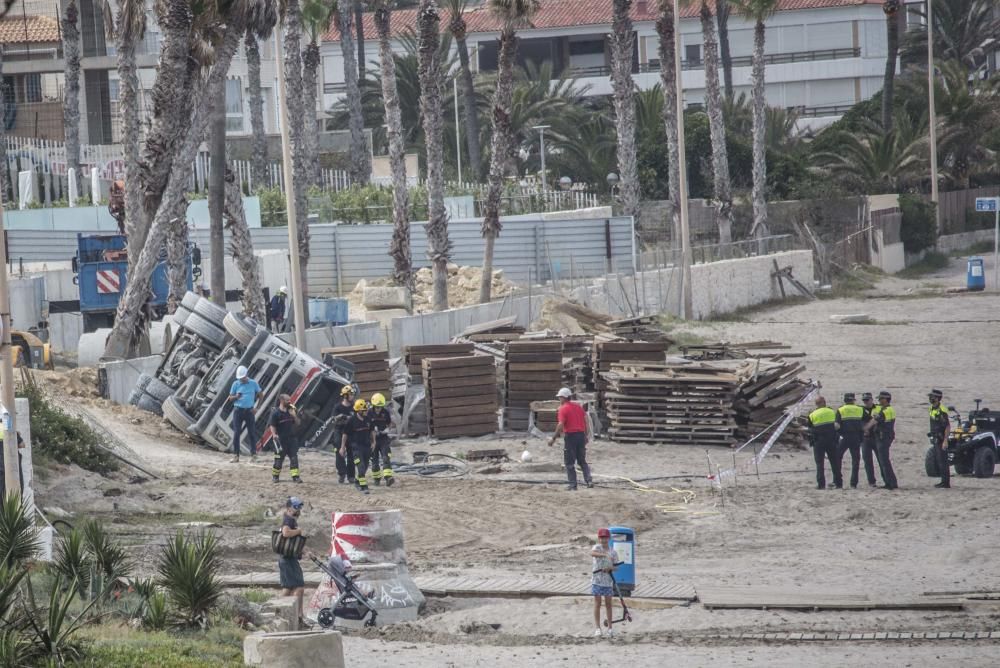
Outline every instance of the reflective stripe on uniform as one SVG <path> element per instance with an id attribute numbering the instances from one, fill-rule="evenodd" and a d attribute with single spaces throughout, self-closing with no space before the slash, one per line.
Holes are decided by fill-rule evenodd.
<path id="1" fill-rule="evenodd" d="M 821 407 L 811 412 L 808 419 L 811 425 L 816 426 L 821 426 L 825 424 L 830 424 L 835 422 L 836 418 L 836 413 L 831 409 L 827 407 Z"/>
<path id="2" fill-rule="evenodd" d="M 858 420 L 862 419 L 864 412 L 862 407 L 852 404 L 846 404 L 841 406 L 836 410 L 842 420 Z"/>
<path id="3" fill-rule="evenodd" d="M 882 415 L 885 422 L 894 422 L 896 418 L 896 413 L 894 407 L 890 406 L 880 407 L 879 413 Z"/>

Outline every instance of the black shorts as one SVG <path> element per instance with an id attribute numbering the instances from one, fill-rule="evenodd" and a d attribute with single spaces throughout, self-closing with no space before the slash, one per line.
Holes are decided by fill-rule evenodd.
<path id="1" fill-rule="evenodd" d="M 295 589 L 304 587 L 304 576 L 298 559 L 287 557 L 281 557 L 278 561 L 280 584 L 283 589 Z"/>

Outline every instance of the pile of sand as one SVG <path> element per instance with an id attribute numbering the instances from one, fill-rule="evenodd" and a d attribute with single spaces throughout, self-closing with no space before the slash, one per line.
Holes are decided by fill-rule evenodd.
<path id="1" fill-rule="evenodd" d="M 544 303 L 538 319 L 530 325 L 532 331 L 550 330 L 565 335 L 584 335 L 604 333 L 609 333 L 610 329 L 607 324 L 610 320 L 609 316 L 594 311 L 578 304 L 559 299 L 549 298 Z"/>
<path id="2" fill-rule="evenodd" d="M 482 269 L 477 267 L 448 264 L 448 299 L 450 308 L 473 305 L 479 303 L 479 293 Z M 413 313 L 432 312 L 433 286 L 432 268 L 426 267 L 418 270 L 415 276 L 415 290 L 412 296 Z M 362 279 L 347 296 L 351 320 L 363 320 L 365 312 L 363 301 L 365 287 L 392 286 L 392 281 L 387 277 L 372 279 Z M 504 278 L 503 270 L 493 270 L 492 298 L 503 297 L 514 291 L 515 286 Z"/>
<path id="3" fill-rule="evenodd" d="M 81 367 L 73 369 L 56 371 L 36 370 L 32 372 L 36 380 L 42 385 L 43 389 L 49 389 L 60 395 L 86 399 L 95 399 L 99 398 L 97 371 L 91 367 Z"/>

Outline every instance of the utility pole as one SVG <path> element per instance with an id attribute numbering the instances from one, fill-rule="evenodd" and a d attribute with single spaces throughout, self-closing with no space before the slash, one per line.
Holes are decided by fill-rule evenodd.
<path id="1" fill-rule="evenodd" d="M 936 115 L 934 79 L 933 18 L 932 0 L 927 0 L 928 82 L 929 127 L 931 182 L 931 200 L 935 209 L 936 232 L 939 236 L 941 232 L 941 219 L 939 206 L 938 183 L 938 167 L 937 150 Z"/>
<path id="2" fill-rule="evenodd" d="M 456 145 L 456 153 L 458 185 L 462 186 L 463 177 L 462 176 L 462 168 L 461 155 L 462 151 L 461 142 L 461 127 L 459 109 L 459 99 L 457 81 L 457 75 L 453 79 L 453 95 L 454 101 L 455 123 Z"/>
<path id="3" fill-rule="evenodd" d="M 305 349 L 305 297 L 302 293 L 302 286 L 297 220 L 295 189 L 293 183 L 293 170 L 289 134 L 288 111 L 286 95 L 286 81 L 284 59 L 279 54 L 278 77 L 278 87 L 283 169 L 285 188 L 286 210 L 288 228 L 293 310 L 295 333 L 295 345 L 301 350 Z M 282 32 L 278 42 L 279 47 L 278 54 L 284 53 Z"/>
<path id="4" fill-rule="evenodd" d="M 682 305 L 681 316 L 685 319 L 692 318 L 693 305 L 691 281 L 691 249 L 688 210 L 688 190 L 686 168 L 685 132 L 683 94 L 683 74 L 681 54 L 680 9 L 680 0 L 673 0 L 674 8 L 675 76 L 677 116 L 678 146 L 678 163 L 679 209 L 681 244 L 681 257 L 682 272 L 681 277 Z"/>
<path id="5" fill-rule="evenodd" d="M 0 199 L 0 326 L 2 333 L 0 340 L 0 398 L 9 415 L 9 422 L 5 425 L 3 454 L 5 490 L 9 493 L 13 492 L 20 496 L 20 465 L 18 460 L 14 377 L 11 338 L 11 327 L 7 265 L 7 244 L 6 233 L 3 221 L 3 205 Z"/>

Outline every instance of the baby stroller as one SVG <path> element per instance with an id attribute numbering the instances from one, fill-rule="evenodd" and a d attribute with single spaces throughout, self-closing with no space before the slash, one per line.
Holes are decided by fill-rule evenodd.
<path id="1" fill-rule="evenodd" d="M 342 558 L 338 556 L 333 556 L 325 563 L 313 556 L 312 560 L 319 568 L 323 572 L 331 578 L 338 587 L 340 594 L 330 607 L 322 608 L 317 615 L 317 620 L 320 626 L 325 629 L 332 628 L 337 617 L 347 620 L 357 621 L 365 620 L 364 627 L 374 627 L 377 619 L 377 611 L 373 601 L 355 585 Z"/>

